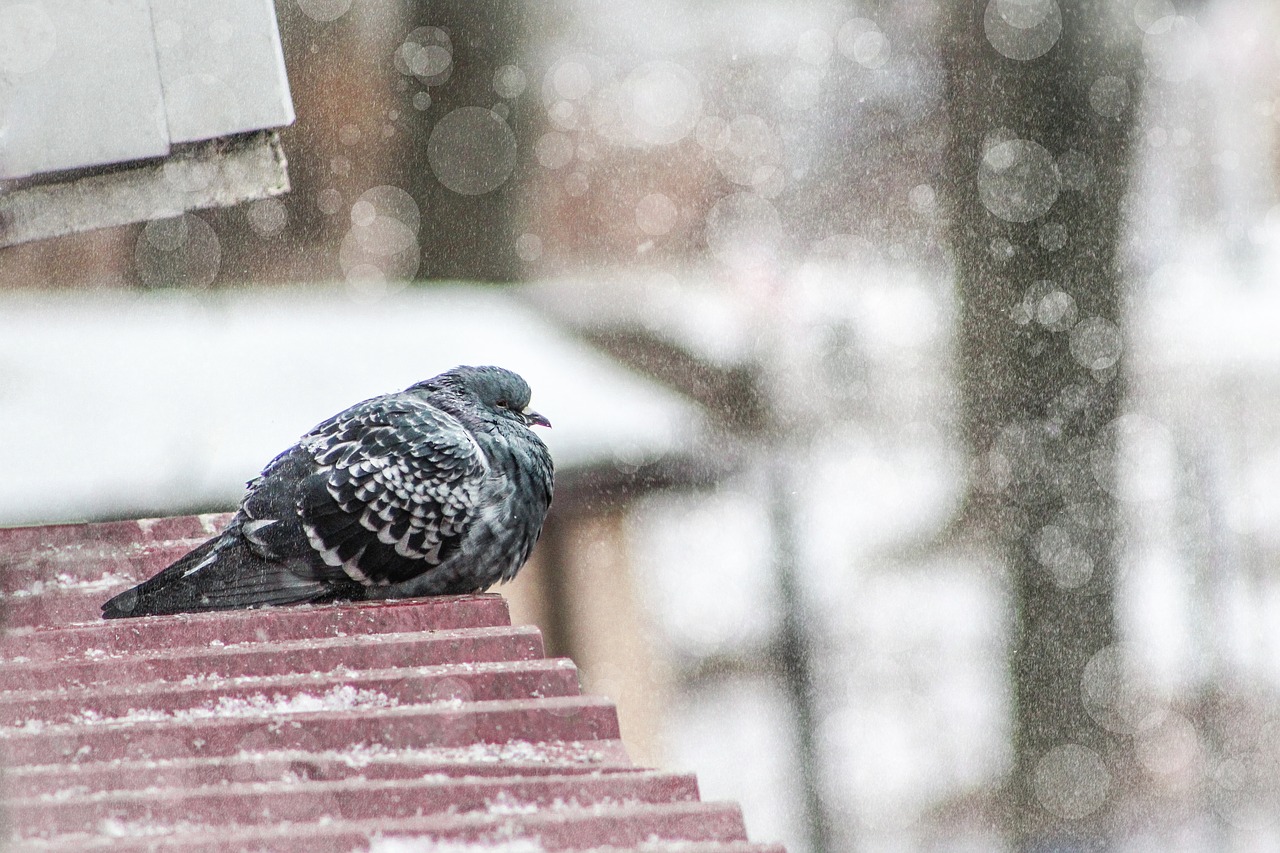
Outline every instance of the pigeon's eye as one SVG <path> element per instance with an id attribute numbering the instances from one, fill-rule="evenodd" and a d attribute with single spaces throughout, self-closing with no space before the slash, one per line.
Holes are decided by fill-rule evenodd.
<path id="1" fill-rule="evenodd" d="M 500 408 L 504 409 L 509 408 L 509 403 L 505 400 L 498 400 L 495 405 Z"/>

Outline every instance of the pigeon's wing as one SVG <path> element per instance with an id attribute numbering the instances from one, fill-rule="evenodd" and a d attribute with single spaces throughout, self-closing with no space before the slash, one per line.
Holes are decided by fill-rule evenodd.
<path id="1" fill-rule="evenodd" d="M 296 491 L 297 509 L 307 540 L 328 567 L 338 568 L 353 580 L 368 586 L 385 586 L 419 576 L 455 554 L 477 512 L 490 467 L 484 453 L 458 419 L 418 399 L 402 396 L 367 401 L 320 425 L 299 443 L 316 462 L 316 472 L 300 481 Z"/>

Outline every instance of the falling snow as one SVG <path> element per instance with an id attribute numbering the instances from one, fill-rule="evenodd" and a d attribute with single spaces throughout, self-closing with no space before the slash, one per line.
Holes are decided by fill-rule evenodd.
<path id="1" fill-rule="evenodd" d="M 1004 425 L 985 455 L 970 461 L 958 441 L 954 266 L 945 238 L 953 212 L 944 173 L 947 103 L 936 43 L 945 16 L 932 4 L 579 2 L 552 24 L 535 13 L 523 52 L 477 60 L 471 39 L 424 8 L 413 15 L 344 0 L 299 0 L 281 7 L 300 123 L 286 134 L 295 190 L 225 211 L 186 211 L 60 249 L 16 249 L 0 267 L 5 286 L 50 280 L 68 294 L 5 294 L 0 303 L 0 434 L 13 449 L 0 490 L 0 523 L 117 516 L 152 507 L 228 504 L 260 463 L 327 412 L 466 360 L 518 365 L 557 426 L 548 440 L 562 468 L 630 474 L 653 462 L 723 462 L 714 490 L 651 493 L 627 510 L 626 534 L 656 647 L 680 678 L 665 719 L 667 763 L 699 772 L 705 797 L 741 800 L 753 839 L 783 838 L 793 853 L 808 851 L 788 697 L 764 661 L 785 617 L 777 590 L 766 450 L 787 457 L 794 470 L 800 597 L 817 643 L 819 784 L 849 849 L 935 849 L 940 825 L 971 849 L 998 849 L 992 800 L 1010 766 L 1007 576 L 989 544 L 934 548 L 971 482 L 997 493 L 1044 459 L 1054 423 Z M 1080 377 L 1051 395 L 1061 411 L 1079 409 L 1091 388 L 1125 377 L 1128 408 L 1070 461 L 1120 500 L 1123 554 L 1119 591 L 1122 638 L 1091 656 L 1078 685 L 1082 713 L 1134 753 L 1125 769 L 1086 744 L 1060 743 L 1033 762 L 1033 795 L 1043 811 L 1071 823 L 1121 804 L 1141 816 L 1123 850 L 1275 849 L 1273 708 L 1280 688 L 1280 499 L 1279 388 L 1280 179 L 1276 179 L 1280 19 L 1263 0 L 1133 0 L 1110 8 L 1115 37 L 1131 39 L 1141 68 L 1086 67 L 1077 82 L 1080 120 L 1104 127 L 1138 116 L 1120 267 L 1129 281 L 1123 316 L 1100 316 L 1083 283 L 1056 272 L 1023 273 L 1028 257 L 1068 260 L 1083 237 L 1061 210 L 1100 191 L 1100 155 L 1060 145 L 1033 122 L 980 127 L 967 194 L 1000 229 L 982 233 L 986 261 L 1014 282 L 999 319 L 1033 340 L 1061 345 Z M 503 197 L 520 206 L 506 248 L 531 279 L 518 301 L 462 286 L 423 292 L 410 283 L 431 272 L 452 215 L 410 191 L 425 180 L 477 208 Z M 606 359 L 572 334 L 611 344 L 635 334 L 689 356 L 707 383 L 727 377 L 764 396 L 770 440 L 737 442 L 725 417 Z M 1060 0 L 988 0 L 975 6 L 981 50 L 1027 74 L 1070 49 L 1071 4 Z M 169 719 L 268 717 L 397 706 L 386 694 L 345 684 L 322 692 L 245 695 L 178 712 L 89 713 L 81 723 L 111 727 Z M 1024 533 L 1038 579 L 1056 590 L 1087 591 L 1100 569 L 1080 504 Z M 358 768 L 380 761 L 544 763 L 568 753 L 606 763 L 591 747 L 512 743 L 412 750 L 360 747 L 329 757 Z M 0 76 L 16 80 L 50 67 L 60 49 L 55 21 L 38 3 L 0 7 Z M 25 575 L 0 594 L 13 607 L 53 594 L 96 595 L 125 576 L 61 573 L 53 555 L 48 575 Z M 444 845 L 387 836 L 373 850 L 538 853 L 537 841 Z M 164 167 L 164 179 L 177 194 L 199 192 L 212 173 Z M 203 51 L 236 41 L 235 22 L 223 20 L 199 35 Z M 147 825 L 108 820 L 104 835 L 145 837 Z M 31 736 L 49 724 L 20 718 L 3 737 Z M 86 295 L 71 288 L 125 285 L 148 292 Z M 156 39 L 171 47 L 188 36 L 161 20 Z M 260 281 L 304 285 L 266 293 L 235 285 Z M 491 813 L 518 813 L 529 804 L 496 799 Z M 1102 470 L 1112 448 L 1120 454 L 1115 482 Z"/>

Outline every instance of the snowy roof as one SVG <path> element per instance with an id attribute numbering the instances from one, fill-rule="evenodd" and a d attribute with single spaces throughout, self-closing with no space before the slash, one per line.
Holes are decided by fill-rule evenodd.
<path id="1" fill-rule="evenodd" d="M 605 465 L 632 470 L 640 464 L 694 451 L 704 426 L 694 404 L 628 371 L 557 330 L 531 308 L 502 291 L 460 286 L 410 288 L 376 301 L 353 301 L 345 290 L 324 288 L 96 295 L 22 294 L 0 297 L 0 443 L 13 450 L 0 486 L 0 524 L 116 516 L 148 508 L 230 505 L 239 499 L 245 481 L 314 424 L 359 400 L 396 390 L 459 364 L 498 364 L 519 371 L 533 387 L 533 404 L 555 427 L 543 432 L 560 472 Z"/>

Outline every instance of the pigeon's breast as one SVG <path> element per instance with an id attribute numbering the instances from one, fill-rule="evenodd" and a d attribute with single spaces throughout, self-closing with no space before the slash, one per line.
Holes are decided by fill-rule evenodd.
<path id="1" fill-rule="evenodd" d="M 545 445 L 524 427 L 517 427 L 522 433 L 506 437 L 499 435 L 477 436 L 477 440 L 486 456 L 489 470 L 467 530 L 457 552 L 430 573 L 404 586 L 415 590 L 411 594 L 476 591 L 513 577 L 528 559 L 539 536 L 551 501 L 554 466 Z"/>

